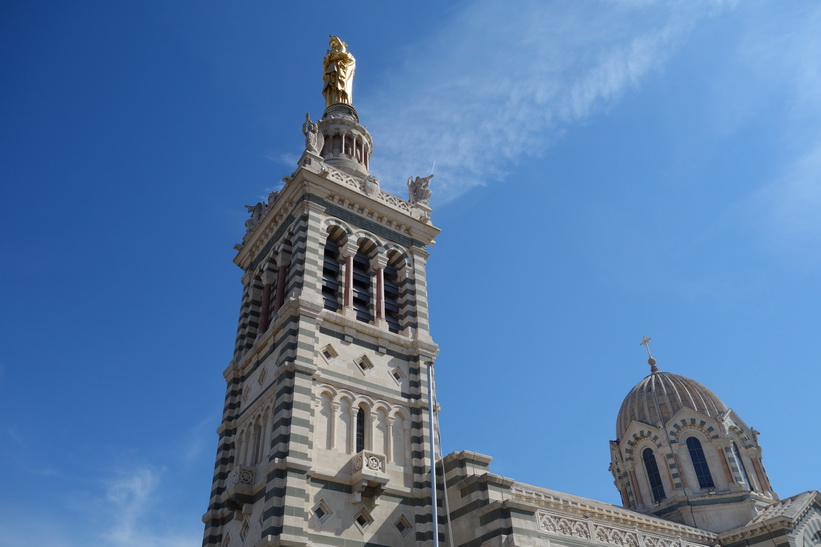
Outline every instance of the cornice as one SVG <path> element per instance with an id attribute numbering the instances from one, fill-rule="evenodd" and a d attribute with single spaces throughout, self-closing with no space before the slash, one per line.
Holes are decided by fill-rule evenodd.
<path id="1" fill-rule="evenodd" d="M 426 211 L 380 188 L 378 180 L 373 177 L 361 178 L 347 174 L 323 162 L 320 157 L 306 152 L 300 160 L 298 169 L 291 175 L 283 179 L 286 183 L 274 201 L 270 203 L 265 213 L 243 243 L 236 246 L 238 253 L 234 261 L 239 265 L 249 262 L 257 255 L 276 229 L 299 202 L 302 194 L 311 193 L 336 205 L 350 210 L 363 218 L 377 223 L 391 230 L 429 244 L 440 230 L 432 225 Z"/>
<path id="2" fill-rule="evenodd" d="M 821 495 L 816 491 L 810 491 L 792 497 L 793 501 L 804 494 L 815 493 L 799 503 L 805 503 L 800 511 L 792 516 L 781 513 L 776 514 L 771 517 L 755 521 L 741 528 L 730 530 L 719 535 L 722 544 L 730 544 L 739 542 L 773 532 L 774 529 L 781 530 L 790 530 L 796 526 L 806 515 L 813 507 L 816 501 L 821 502 Z M 783 504 L 792 498 L 788 498 L 775 502 L 771 505 Z"/>

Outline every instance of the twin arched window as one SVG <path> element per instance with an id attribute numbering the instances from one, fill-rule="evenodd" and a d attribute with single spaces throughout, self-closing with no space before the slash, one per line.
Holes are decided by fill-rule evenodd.
<path id="1" fill-rule="evenodd" d="M 644 462 L 645 468 L 653 497 L 656 502 L 660 501 L 665 498 L 665 493 L 656 459 L 651 448 L 647 448 L 642 452 L 642 457 Z"/>

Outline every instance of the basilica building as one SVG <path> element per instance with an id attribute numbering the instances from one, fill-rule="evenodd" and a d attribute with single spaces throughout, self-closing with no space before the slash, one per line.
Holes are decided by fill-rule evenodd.
<path id="1" fill-rule="evenodd" d="M 814 490 L 781 500 L 773 490 L 764 468 L 757 433 L 705 386 L 686 377 L 659 369 L 648 350 L 650 372 L 627 394 L 616 418 L 616 439 L 610 441 L 611 471 L 623 502 L 621 507 L 521 483 L 491 472 L 489 456 L 465 450 L 439 458 L 436 451 L 436 407 L 431 378 L 438 349 L 429 330 L 426 273 L 428 250 L 439 231 L 431 222 L 429 177 L 409 177 L 407 199 L 387 193 L 369 172 L 374 140 L 360 121 L 352 100 L 355 60 L 343 41 L 333 36 L 323 64 L 325 111 L 316 123 L 305 115 L 305 150 L 281 189 L 253 207 L 234 261 L 242 271 L 242 295 L 233 360 L 225 370 L 226 390 L 210 499 L 205 516 L 204 547 L 342 546 L 501 546 L 578 547 L 613 545 L 625 547 L 821 547 L 821 494 Z"/>

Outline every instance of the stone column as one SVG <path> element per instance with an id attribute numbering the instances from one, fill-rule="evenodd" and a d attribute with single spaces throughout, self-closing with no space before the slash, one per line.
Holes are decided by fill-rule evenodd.
<path id="1" fill-rule="evenodd" d="M 388 409 L 386 416 L 386 433 L 384 445 L 386 461 L 395 461 L 393 457 L 395 449 L 393 445 L 394 441 L 394 428 L 395 418 L 390 415 L 390 411 Z"/>
<path id="2" fill-rule="evenodd" d="M 349 432 L 348 445 L 350 449 L 350 454 L 357 454 L 357 445 L 356 441 L 358 425 L 357 420 L 357 415 L 360 408 L 352 403 L 350 411 L 351 421 L 351 426 Z"/>
<path id="3" fill-rule="evenodd" d="M 375 414 L 372 408 L 365 411 L 365 419 L 364 438 L 363 449 L 373 451 L 376 450 L 373 443 L 376 424 L 376 419 Z"/>
<path id="4" fill-rule="evenodd" d="M 334 449 L 336 445 L 336 431 L 337 427 L 336 420 L 340 417 L 341 419 L 340 406 L 339 401 L 332 400 L 330 404 L 330 413 L 328 426 L 329 430 L 326 433 L 328 441 L 328 449 Z"/>
<path id="5" fill-rule="evenodd" d="M 341 248 L 340 253 L 344 258 L 344 277 L 343 300 L 343 309 L 349 309 L 353 307 L 353 260 L 358 250 L 358 245 L 349 239 Z"/>
<path id="6" fill-rule="evenodd" d="M 381 251 L 372 259 L 370 264 L 376 275 L 375 308 L 375 316 L 377 320 L 384 320 L 385 316 L 384 287 L 384 269 L 387 264 L 387 257 L 383 251 Z"/>
<path id="7" fill-rule="evenodd" d="M 259 446 L 259 433 L 257 430 L 256 423 L 250 425 L 250 430 L 249 451 L 250 457 L 246 459 L 246 465 L 252 466 L 259 462 L 257 461 Z"/>
<path id="8" fill-rule="evenodd" d="M 238 451 L 237 464 L 240 465 L 247 465 L 247 457 L 250 441 L 250 436 L 247 430 L 244 430 L 238 437 L 240 444 L 240 450 Z"/>

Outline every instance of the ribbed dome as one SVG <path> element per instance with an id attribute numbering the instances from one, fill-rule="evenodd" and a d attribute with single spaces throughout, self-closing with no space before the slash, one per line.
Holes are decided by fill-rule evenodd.
<path id="1" fill-rule="evenodd" d="M 711 391 L 703 385 L 689 378 L 666 372 L 654 372 L 642 380 L 628 393 L 619 410 L 616 427 L 617 439 L 620 440 L 633 420 L 655 426 L 660 423 L 664 424 L 682 408 L 689 408 L 711 417 L 717 417 L 727 409 L 723 402 Z"/>

